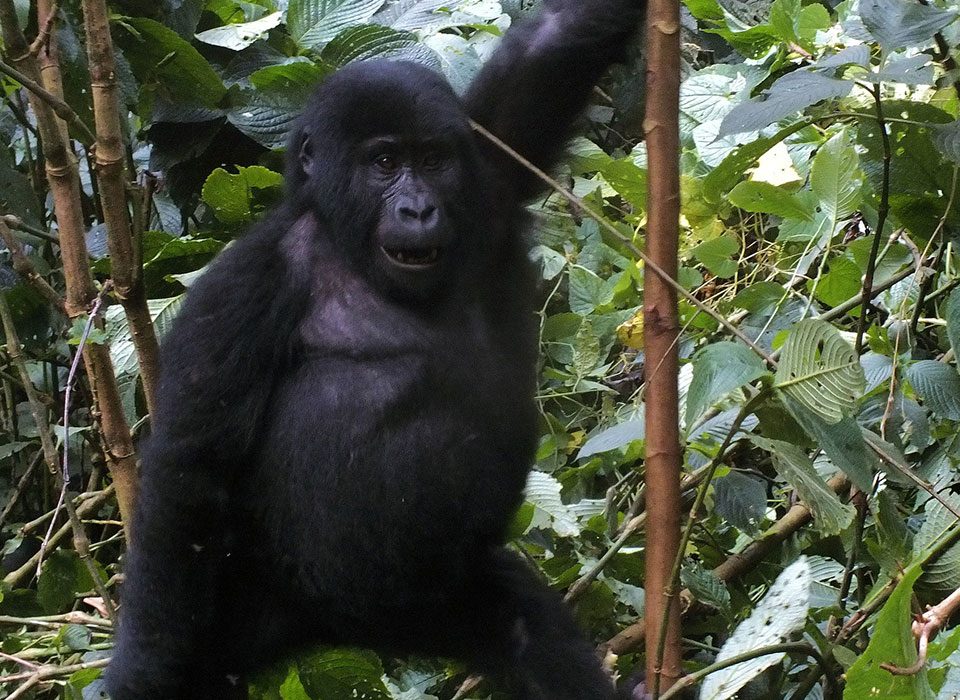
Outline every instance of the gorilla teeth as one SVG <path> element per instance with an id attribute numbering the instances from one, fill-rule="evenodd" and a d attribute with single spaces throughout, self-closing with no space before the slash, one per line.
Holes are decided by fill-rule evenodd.
<path id="1" fill-rule="evenodd" d="M 432 264 L 438 261 L 440 252 L 438 248 L 432 248 L 423 250 L 415 249 L 401 249 L 387 250 L 388 255 L 401 264 L 415 266 L 424 266 Z"/>

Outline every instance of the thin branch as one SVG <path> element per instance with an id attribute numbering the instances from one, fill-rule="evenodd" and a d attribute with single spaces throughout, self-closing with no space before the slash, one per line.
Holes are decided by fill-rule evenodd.
<path id="1" fill-rule="evenodd" d="M 633 255 L 644 262 L 646 268 L 650 269 L 681 296 L 700 311 L 711 317 L 732 335 L 737 338 L 767 362 L 772 363 L 770 355 L 742 332 L 721 314 L 711 308 L 683 287 L 635 244 L 614 227 L 607 219 L 541 169 L 536 166 L 478 123 L 471 121 L 472 128 L 489 140 L 495 145 L 527 168 L 555 191 L 593 219 Z"/>
<path id="2" fill-rule="evenodd" d="M 26 89 L 47 103 L 57 115 L 69 125 L 77 129 L 84 138 L 86 144 L 95 143 L 95 136 L 72 108 L 63 100 L 47 90 L 41 85 L 5 62 L 0 59 L 0 72 L 6 75 L 22 85 Z"/>
<path id="3" fill-rule="evenodd" d="M 66 316 L 66 308 L 63 299 L 37 271 L 26 255 L 21 243 L 6 224 L 4 220 L 0 219 L 0 237 L 10 252 L 14 269 L 26 282 L 40 293 L 61 315 Z"/>
<path id="4" fill-rule="evenodd" d="M 889 210 L 890 184 L 890 178 L 892 151 L 881 99 L 880 85 L 874 85 L 870 90 L 875 102 L 876 118 L 881 133 L 882 149 L 882 174 L 880 200 L 878 206 L 878 219 L 862 284 L 864 303 L 862 308 L 857 331 L 855 346 L 855 351 L 859 355 L 863 346 L 863 339 L 869 324 L 869 318 L 873 307 L 867 291 L 872 290 L 880 244 Z"/>
<path id="5" fill-rule="evenodd" d="M 98 592 L 102 598 L 111 618 L 115 617 L 115 609 L 104 581 L 90 554 L 89 541 L 83 525 L 71 500 L 65 498 L 67 482 L 61 470 L 48 419 L 46 410 L 39 399 L 32 383 L 22 352 L 13 317 L 5 298 L 0 294 L 0 316 L 6 341 L 8 355 L 20 374 L 35 423 L 38 429 L 45 462 L 52 473 L 62 481 L 60 501 L 64 503 L 74 536 L 74 545 L 81 560 L 85 565 Z M 50 540 L 49 531 L 37 557 L 37 567 L 42 561 L 45 545 Z M 68 451 L 65 441 L 64 446 L 65 455 Z"/>

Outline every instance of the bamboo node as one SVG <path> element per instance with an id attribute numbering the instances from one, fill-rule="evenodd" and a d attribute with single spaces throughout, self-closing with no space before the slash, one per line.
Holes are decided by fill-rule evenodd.
<path id="1" fill-rule="evenodd" d="M 661 20 L 652 22 L 651 27 L 664 34 L 669 35 L 673 35 L 678 33 L 680 29 L 680 23 L 672 19 L 670 20 Z"/>
<path id="2" fill-rule="evenodd" d="M 54 177 L 68 177 L 72 172 L 72 168 L 70 165 L 58 166 L 54 166 L 47 161 L 46 168 L 47 173 Z"/>

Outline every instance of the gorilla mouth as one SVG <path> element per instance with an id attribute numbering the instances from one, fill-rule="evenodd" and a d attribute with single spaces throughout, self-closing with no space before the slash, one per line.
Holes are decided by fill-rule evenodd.
<path id="1" fill-rule="evenodd" d="M 391 262 L 409 268 L 428 268 L 433 266 L 439 261 L 441 252 L 439 247 L 421 248 L 394 248 L 382 247 L 382 249 Z"/>

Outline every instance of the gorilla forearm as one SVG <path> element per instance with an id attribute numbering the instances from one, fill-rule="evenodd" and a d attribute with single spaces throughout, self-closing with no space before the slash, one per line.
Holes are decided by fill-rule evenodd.
<path id="1" fill-rule="evenodd" d="M 571 125 L 587 104 L 592 88 L 610 64 L 622 58 L 646 6 L 645 0 L 547 0 L 538 14 L 521 22 L 507 33 L 498 49 L 471 85 L 466 98 L 467 110 L 471 117 L 540 169 L 550 169 L 570 134 Z M 543 186 L 523 167 L 495 147 L 490 147 L 492 156 L 505 176 L 505 192 L 523 202 Z"/>

